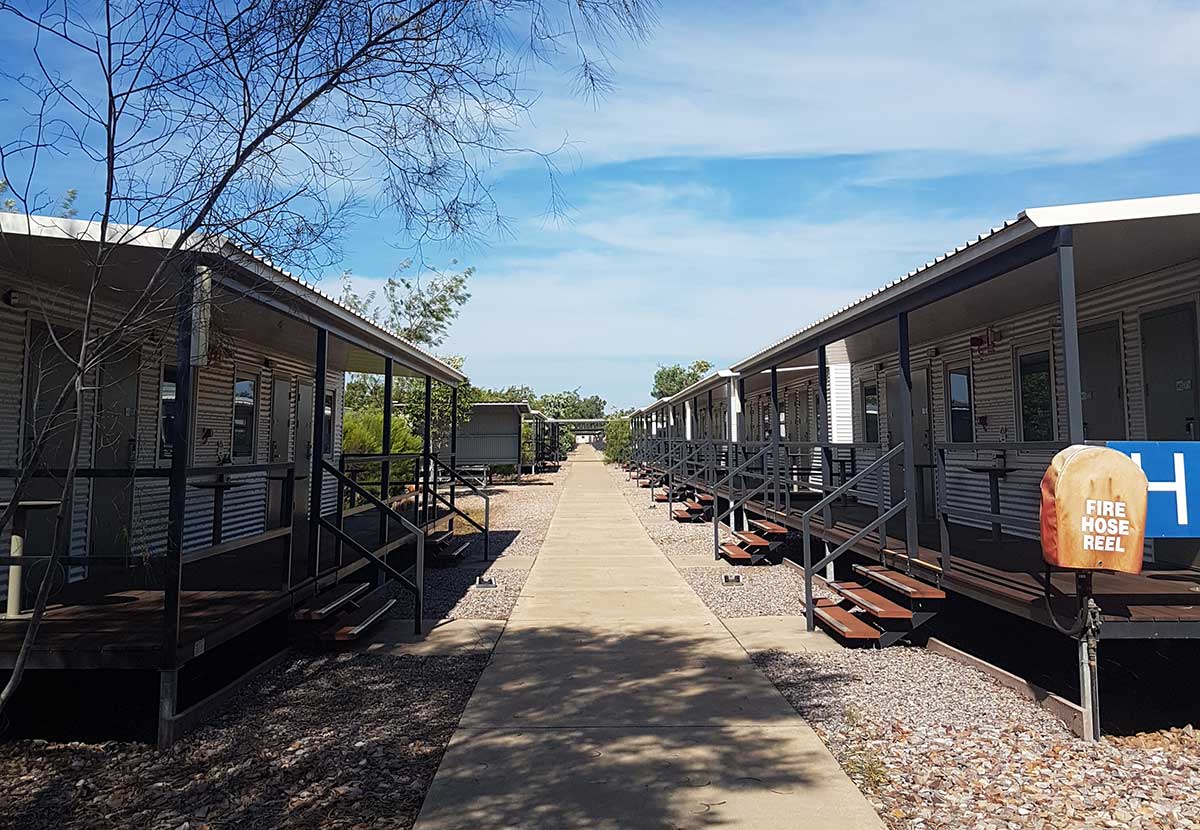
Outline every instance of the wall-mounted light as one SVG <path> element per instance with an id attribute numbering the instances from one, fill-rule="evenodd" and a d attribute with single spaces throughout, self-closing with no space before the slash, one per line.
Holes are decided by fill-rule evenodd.
<path id="1" fill-rule="evenodd" d="M 25 308 L 28 304 L 28 299 L 26 294 L 9 288 L 4 294 L 4 301 L 6 305 L 15 308 Z"/>

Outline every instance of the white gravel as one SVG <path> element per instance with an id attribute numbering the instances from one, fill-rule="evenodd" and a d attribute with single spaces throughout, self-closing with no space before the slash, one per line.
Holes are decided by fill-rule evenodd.
<path id="1" fill-rule="evenodd" d="M 570 467 L 570 462 L 563 464 L 558 472 L 544 472 L 534 476 L 524 476 L 521 483 L 507 482 L 489 487 L 492 539 L 491 556 L 536 556 L 544 540 L 562 492 L 562 486 Z M 473 496 L 460 497 L 458 501 L 461 508 L 482 514 L 483 500 Z M 482 540 L 480 536 L 473 544 L 470 558 L 482 557 Z"/>
<path id="2" fill-rule="evenodd" d="M 756 662 L 820 736 L 891 827 L 906 830 L 1053 828 L 1132 828 L 1160 830 L 1200 827 L 1200 740 L 1189 730 L 1141 740 L 1149 749 L 1130 739 L 1089 744 L 1077 739 L 1053 716 L 973 669 L 916 647 L 800 654 L 765 652 L 754 655 Z"/>
<path id="3" fill-rule="evenodd" d="M 293 830 L 347 830 L 370 827 L 411 828 L 452 733 L 487 659 L 483 655 L 396 657 L 357 654 L 301 657 L 251 683 L 209 725 L 184 738 L 167 753 L 148 745 L 122 742 L 80 743 L 17 741 L 0 745 L 0 778 L 4 783 L 4 798 L 0 800 L 0 827 L 27 830 L 91 830 L 95 828 L 137 828 L 147 830 L 282 828 Z"/>
<path id="4" fill-rule="evenodd" d="M 678 565 L 681 574 L 710 609 L 720 618 L 766 616 L 803 616 L 804 583 L 801 573 L 789 565 L 738 566 L 732 569 L 741 574 L 744 583 L 740 586 L 727 586 L 722 583 L 722 575 L 732 570 L 725 562 L 695 568 L 695 562 L 712 559 L 712 522 L 689 524 L 672 520 L 665 504 L 652 504 L 648 488 L 638 488 L 635 482 L 627 479 L 627 473 L 615 467 L 611 467 L 617 485 L 626 496 L 651 538 L 668 557 Z M 814 597 L 833 597 L 832 593 L 815 581 Z M 733 541 L 733 535 L 721 527 L 721 542 Z"/>
<path id="5" fill-rule="evenodd" d="M 616 465 L 609 465 L 609 470 L 618 488 L 625 496 L 650 537 L 669 558 L 692 557 L 698 554 L 713 557 L 712 525 L 711 521 L 691 523 L 678 522 L 671 518 L 667 503 L 652 502 L 650 488 L 639 488 L 634 480 L 628 480 L 628 473 Z M 720 533 L 720 543 L 734 541 L 732 536 L 723 526 Z"/>
<path id="6" fill-rule="evenodd" d="M 680 573 L 703 601 L 720 618 L 767 616 L 802 616 L 804 612 L 804 581 L 801 573 L 789 565 L 740 567 L 735 570 L 742 576 L 743 584 L 739 586 L 727 586 L 722 583 L 722 575 L 730 572 L 729 568 L 681 568 Z M 814 597 L 829 597 L 833 594 L 814 579 Z"/>
<path id="7" fill-rule="evenodd" d="M 482 536 L 471 530 L 472 543 L 460 563 L 447 567 L 426 567 L 424 617 L 444 619 L 508 619 L 529 573 L 526 568 L 506 567 L 504 561 L 515 557 L 529 561 L 535 558 L 543 543 L 560 496 L 568 465 L 564 465 L 558 472 L 523 477 L 521 484 L 507 482 L 489 487 L 492 537 L 489 560 L 483 561 Z M 394 594 L 399 601 L 392 611 L 393 616 L 411 619 L 414 600 L 407 591 L 398 591 Z M 482 512 L 482 500 L 473 496 L 458 498 L 459 507 L 474 514 Z M 484 575 L 495 579 L 497 588 L 472 589 L 477 577 Z M 471 526 L 458 522 L 459 531 L 469 530 Z"/>
<path id="8" fill-rule="evenodd" d="M 500 568 L 486 569 L 465 565 L 451 568 L 426 569 L 425 576 L 424 617 L 428 619 L 484 619 L 505 620 L 509 617 L 527 577 L 527 571 Z M 414 597 L 407 591 L 396 590 L 393 594 L 398 600 L 391 612 L 392 616 L 404 619 L 412 619 Z M 496 581 L 497 587 L 481 589 L 471 587 L 478 576 L 485 573 Z"/>

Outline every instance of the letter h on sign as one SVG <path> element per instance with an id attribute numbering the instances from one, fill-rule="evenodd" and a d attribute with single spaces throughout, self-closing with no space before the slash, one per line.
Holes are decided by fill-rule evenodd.
<path id="1" fill-rule="evenodd" d="M 1200 537 L 1200 495 L 1200 442 L 1108 442 L 1109 447 L 1127 455 L 1146 472 L 1149 490 L 1146 534 L 1147 538 L 1195 538 Z"/>

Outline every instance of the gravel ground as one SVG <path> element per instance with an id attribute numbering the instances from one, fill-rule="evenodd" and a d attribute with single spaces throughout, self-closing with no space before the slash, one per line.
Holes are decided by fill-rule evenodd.
<path id="1" fill-rule="evenodd" d="M 667 503 L 652 502 L 649 488 L 640 488 L 619 465 L 609 465 L 609 470 L 618 488 L 625 496 L 650 537 L 669 558 L 702 555 L 712 557 L 712 522 L 687 523 L 674 521 L 670 516 Z M 732 536 L 722 527 L 720 541 L 724 543 L 733 540 Z"/>
<path id="2" fill-rule="evenodd" d="M 736 570 L 742 575 L 743 586 L 726 586 L 722 584 L 722 574 L 729 573 L 729 568 L 681 568 L 680 573 L 714 614 L 722 618 L 768 616 L 803 616 L 804 581 L 801 573 L 790 566 L 771 566 L 741 567 Z M 814 580 L 814 596 L 819 598 L 833 595 Z"/>
<path id="3" fill-rule="evenodd" d="M 443 569 L 425 569 L 425 596 L 424 617 L 428 619 L 508 619 L 527 577 L 527 571 L 507 569 L 471 567 L 470 563 Z M 413 597 L 409 592 L 397 590 L 394 595 L 399 600 L 391 612 L 393 616 L 412 620 L 413 613 Z M 471 587 L 478 576 L 484 574 L 496 580 L 497 588 L 479 589 Z"/>
<path id="4" fill-rule="evenodd" d="M 495 560 L 516 557 L 533 559 L 543 543 L 560 496 L 569 465 L 564 464 L 560 471 L 524 477 L 521 484 L 507 483 L 495 485 L 489 489 L 492 537 L 489 561 L 484 561 L 482 536 L 473 532 L 471 546 L 458 564 L 444 568 L 426 567 L 424 617 L 446 619 L 508 619 L 527 577 L 527 570 L 507 567 Z M 392 611 L 393 616 L 412 619 L 413 599 L 408 592 L 398 590 L 395 595 L 399 601 Z M 474 497 L 458 499 L 459 505 L 473 515 L 482 513 L 482 500 Z M 495 579 L 496 589 L 475 589 L 471 587 L 482 574 Z M 470 529 L 469 525 L 459 523 L 460 529 Z"/>
<path id="5" fill-rule="evenodd" d="M 93 744 L 22 741 L 0 745 L 0 779 L 6 783 L 0 805 L 0 827 L 27 830 L 67 830 L 114 827 L 148 830 L 202 830 L 206 828 L 412 828 L 429 784 L 486 660 L 484 656 L 392 657 L 359 654 L 300 658 L 248 685 L 224 713 L 165 753 L 143 744 L 109 742 Z"/>
<path id="6" fill-rule="evenodd" d="M 735 570 L 742 575 L 744 585 L 729 588 L 721 583 L 721 575 L 730 571 L 730 567 L 724 563 L 706 567 L 680 566 L 680 572 L 702 600 L 718 617 L 803 616 L 804 581 L 799 572 L 788 565 L 739 566 Z M 697 556 L 712 557 L 712 523 L 687 524 L 671 520 L 664 504 L 651 505 L 649 490 L 635 486 L 636 482 L 627 480 L 627 472 L 613 466 L 612 471 L 619 488 L 626 496 L 651 538 L 668 557 L 679 562 L 695 563 Z M 814 583 L 814 597 L 833 597 L 832 592 Z M 732 535 L 722 527 L 721 534 L 722 542 L 734 540 Z"/>
<path id="7" fill-rule="evenodd" d="M 532 477 L 524 476 L 521 484 L 511 483 L 496 484 L 489 488 L 490 501 L 493 556 L 536 556 L 544 540 L 562 492 L 562 486 L 570 467 L 570 462 L 563 464 L 558 472 L 544 472 Z M 482 513 L 482 500 L 472 497 L 459 499 L 464 508 Z M 468 559 L 482 558 L 482 538 L 477 538 L 473 543 Z"/>
<path id="8" fill-rule="evenodd" d="M 1008 829 L 1079 828 L 1200 828 L 1200 738 L 1190 729 L 1088 744 L 1073 737 L 1055 717 L 973 669 L 915 647 L 893 647 L 888 649 L 796 654 L 769 651 L 754 655 L 756 662 L 819 735 L 890 826 L 907 830 L 955 828 Z"/>

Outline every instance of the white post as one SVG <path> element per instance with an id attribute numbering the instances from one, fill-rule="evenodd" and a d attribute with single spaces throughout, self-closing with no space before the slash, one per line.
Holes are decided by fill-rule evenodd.
<path id="1" fill-rule="evenodd" d="M 736 377 L 730 377 L 727 382 L 728 394 L 729 440 L 736 443 L 739 439 L 740 426 L 742 411 L 742 402 L 738 393 L 738 386 Z"/>

